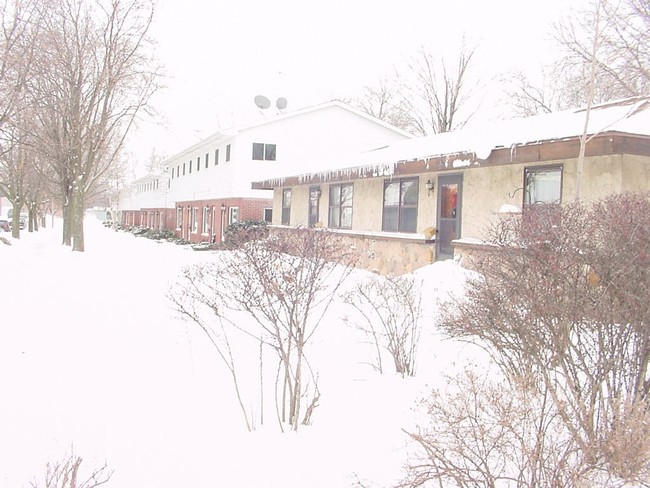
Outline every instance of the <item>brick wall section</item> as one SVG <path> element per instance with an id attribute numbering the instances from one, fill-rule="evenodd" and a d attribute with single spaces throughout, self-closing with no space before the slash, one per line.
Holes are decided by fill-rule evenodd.
<path id="1" fill-rule="evenodd" d="M 272 208 L 272 199 L 226 198 L 177 202 L 176 207 L 173 211 L 172 225 L 170 229 L 175 231 L 177 235 L 195 243 L 204 242 L 221 242 L 221 237 L 228 224 L 230 209 L 234 207 L 238 207 L 238 220 L 262 220 L 264 208 Z M 197 231 L 195 232 L 189 226 L 189 217 L 193 208 L 197 208 Z M 178 207 L 183 207 L 183 226 L 180 230 L 176 228 L 176 212 Z M 208 233 L 203 233 L 203 207 L 208 207 L 209 214 Z"/>

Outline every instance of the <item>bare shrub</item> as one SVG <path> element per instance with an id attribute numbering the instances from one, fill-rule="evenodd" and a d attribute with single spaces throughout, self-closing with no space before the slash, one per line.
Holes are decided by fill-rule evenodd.
<path id="1" fill-rule="evenodd" d="M 530 377 L 541 385 L 540 391 L 549 397 L 579 453 L 583 479 L 591 477 L 650 483 L 648 476 L 650 439 L 645 435 L 645 415 L 648 405 L 650 342 L 648 331 L 650 316 L 649 286 L 650 282 L 650 200 L 648 194 L 614 195 L 593 204 L 576 203 L 560 207 L 531 209 L 525 213 L 523 221 L 504 220 L 496 224 L 489 237 L 495 248 L 476 263 L 480 275 L 468 283 L 465 300 L 451 305 L 441 323 L 448 336 L 471 340 L 483 345 L 509 378 Z M 620 452 L 634 444 L 634 453 Z"/>
<path id="2" fill-rule="evenodd" d="M 489 487 L 502 486 L 531 487 L 535 486 L 554 487 L 576 486 L 575 481 L 578 477 L 575 448 L 548 396 L 537 389 L 536 385 L 522 378 L 515 384 L 497 374 L 467 368 L 455 376 L 446 378 L 447 386 L 445 391 L 434 390 L 422 403 L 427 415 L 427 423 L 420 426 L 418 431 L 407 433 L 420 448 L 420 455 L 409 464 L 406 478 L 397 486 L 401 488 L 420 486 Z"/>
<path id="3" fill-rule="evenodd" d="M 42 481 L 33 480 L 30 484 L 31 488 L 95 488 L 109 482 L 113 473 L 106 464 L 99 468 L 94 468 L 88 475 L 83 475 L 81 468 L 82 458 L 72 452 L 62 460 L 57 462 L 47 464 L 45 474 Z"/>
<path id="4" fill-rule="evenodd" d="M 301 423 L 308 423 L 317 404 L 319 396 L 317 377 L 307 359 L 306 349 L 343 281 L 350 272 L 350 257 L 340 245 L 337 236 L 324 230 L 297 229 L 262 239 L 249 240 L 248 232 L 243 236 L 247 241 L 232 251 L 220 253 L 216 261 L 187 269 L 182 280 L 170 295 L 181 313 L 199 325 L 211 338 L 222 358 L 234 373 L 234 356 L 226 334 L 226 330 L 238 330 L 274 352 L 279 361 L 275 381 L 276 411 L 281 428 L 286 424 L 296 431 Z"/>
<path id="5" fill-rule="evenodd" d="M 350 291 L 344 295 L 344 301 L 356 309 L 359 319 L 346 316 L 346 321 L 350 322 L 367 336 L 375 350 L 375 361 L 373 365 L 378 372 L 383 373 L 382 349 L 387 351 L 392 359 L 395 371 L 403 376 L 415 376 L 417 347 L 420 335 L 419 322 L 421 315 L 421 301 L 420 288 L 412 276 L 404 275 L 396 277 L 373 276 L 367 280 L 359 283 Z"/>

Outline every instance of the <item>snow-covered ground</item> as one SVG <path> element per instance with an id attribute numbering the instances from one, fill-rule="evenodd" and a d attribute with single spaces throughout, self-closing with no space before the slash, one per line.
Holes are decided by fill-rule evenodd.
<path id="1" fill-rule="evenodd" d="M 466 274 L 454 261 L 437 263 L 415 272 L 423 281 L 424 328 L 416 379 L 403 379 L 391 374 L 380 375 L 367 365 L 372 353 L 357 332 L 343 322 L 344 305 L 335 303 L 315 338 L 314 355 L 322 396 L 311 425 L 295 433 L 281 434 L 273 421 L 251 433 L 246 431 L 227 372 L 199 330 L 180 319 L 171 307 L 167 294 L 183 266 L 219 257 L 219 253 L 195 252 L 186 247 L 152 241 L 104 228 L 97 220 L 86 223 L 86 253 L 74 253 L 60 245 L 61 228 L 47 228 L 33 234 L 25 233 L 9 247 L 0 243 L 0 488 L 26 487 L 34 478 L 42 478 L 46 463 L 59 460 L 72 449 L 85 459 L 81 467 L 100 467 L 105 461 L 114 472 L 109 486 L 124 488 L 233 487 L 349 487 L 358 479 L 370 486 L 388 486 L 402 475 L 401 467 L 408 453 L 406 437 L 402 430 L 413 426 L 417 399 L 440 380 L 441 372 L 476 354 L 476 350 L 436 338 L 434 320 L 436 301 L 460 290 Z M 351 280 L 366 277 L 365 271 L 354 271 Z"/>

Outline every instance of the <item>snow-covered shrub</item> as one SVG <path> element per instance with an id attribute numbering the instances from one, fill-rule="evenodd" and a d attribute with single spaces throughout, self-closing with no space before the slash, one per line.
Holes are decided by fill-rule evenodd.
<path id="1" fill-rule="evenodd" d="M 496 246 L 475 262 L 479 276 L 469 281 L 465 299 L 452 304 L 440 324 L 449 336 L 479 343 L 487 349 L 506 377 L 515 383 L 522 377 L 538 385 L 539 395 L 552 405 L 572 443 L 567 449 L 578 454 L 576 462 L 584 480 L 590 479 L 591 486 L 613 486 L 611 481 L 650 483 L 650 437 L 646 434 L 650 420 L 650 270 L 650 194 L 624 194 L 611 196 L 595 203 L 578 203 L 525 210 L 519 225 L 508 219 L 497 222 L 487 239 Z M 556 463 L 557 459 L 549 458 L 539 462 Z M 539 427 L 544 434 L 545 425 L 540 417 Z M 479 395 L 476 402 L 485 400 Z"/>
<path id="2" fill-rule="evenodd" d="M 403 376 L 415 376 L 417 347 L 420 335 L 419 322 L 421 315 L 421 294 L 420 287 L 413 277 L 408 275 L 394 277 L 375 275 L 366 280 L 358 282 L 353 289 L 344 295 L 344 301 L 355 309 L 355 315 L 345 317 L 346 321 L 361 331 L 371 343 L 375 351 L 375 358 L 373 366 L 380 374 L 384 372 L 382 356 L 384 351 L 388 352 L 393 363 L 395 371 Z"/>
<path id="3" fill-rule="evenodd" d="M 237 333 L 260 349 L 259 359 L 262 363 L 262 348 L 272 351 L 278 361 L 274 365 L 273 376 L 260 374 L 260 391 L 265 391 L 270 383 L 275 398 L 276 416 L 282 428 L 298 429 L 299 425 L 309 423 L 320 396 L 317 374 L 308 360 L 308 347 L 325 314 L 343 281 L 348 275 L 350 258 L 341 246 L 337 235 L 326 231 L 309 229 L 295 229 L 264 239 L 251 240 L 233 250 L 220 252 L 219 259 L 186 268 L 180 281 L 168 295 L 181 315 L 195 323 L 206 334 L 230 372 L 241 409 L 249 430 L 253 425 L 252 417 L 243 405 L 251 403 L 244 400 L 235 366 L 235 349 L 229 345 Z"/>

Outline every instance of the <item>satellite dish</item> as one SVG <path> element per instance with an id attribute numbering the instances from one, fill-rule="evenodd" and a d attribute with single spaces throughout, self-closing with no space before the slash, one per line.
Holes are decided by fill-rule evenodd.
<path id="1" fill-rule="evenodd" d="M 255 96 L 254 101 L 257 107 L 261 109 L 265 109 L 269 108 L 271 104 L 268 98 L 262 95 L 259 95 Z"/>
<path id="2" fill-rule="evenodd" d="M 287 99 L 283 97 L 279 97 L 276 102 L 276 106 L 279 110 L 283 110 L 287 105 Z"/>

